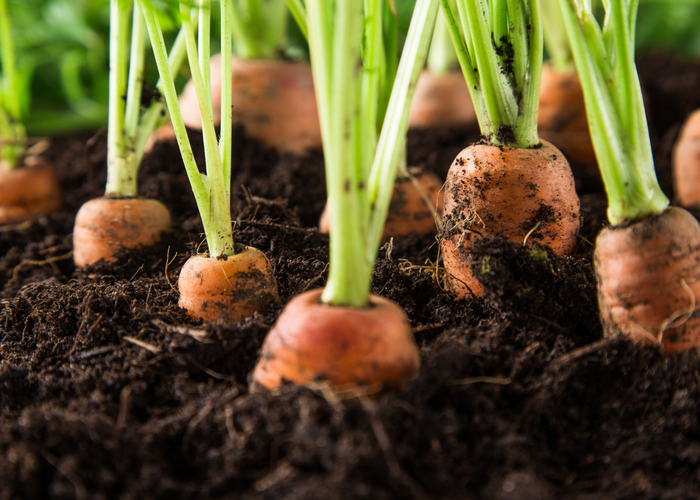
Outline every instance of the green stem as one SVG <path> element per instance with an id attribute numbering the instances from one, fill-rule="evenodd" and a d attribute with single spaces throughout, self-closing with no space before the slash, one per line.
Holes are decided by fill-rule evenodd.
<path id="1" fill-rule="evenodd" d="M 6 0 L 0 0 L 0 67 L 2 71 L 0 75 L 0 132 L 0 169 L 10 170 L 19 165 L 25 154 L 26 148 L 26 130 L 21 120 L 23 96 L 22 91 L 27 89 L 21 87 L 19 75 L 16 70 L 15 49 L 12 29 L 9 12 L 7 7 Z"/>
<path id="2" fill-rule="evenodd" d="M 367 188 L 360 185 L 361 156 L 358 151 L 357 121 L 359 117 L 360 97 L 362 82 L 360 45 L 362 36 L 363 8 L 362 3 L 355 0 L 337 0 L 333 26 L 334 35 L 332 46 L 331 96 L 333 113 L 330 126 L 331 140 L 334 151 L 331 168 L 327 169 L 331 219 L 329 278 L 322 296 L 323 301 L 330 304 L 357 307 L 367 306 L 368 294 L 365 277 L 370 273 L 371 266 L 365 258 L 366 222 L 359 214 L 363 212 L 359 202 L 360 195 L 359 190 Z M 311 10 L 314 0 L 308 2 L 307 7 Z M 319 32 L 309 25 L 309 32 Z"/>
<path id="3" fill-rule="evenodd" d="M 286 0 L 234 0 L 231 21 L 232 34 L 236 49 L 236 54 L 242 59 L 273 59 L 277 57 L 277 52 L 284 47 L 286 36 L 286 23 L 287 13 Z"/>
<path id="4" fill-rule="evenodd" d="M 561 12 L 557 4 L 558 0 L 541 0 L 541 13 L 543 28 L 543 36 L 544 46 L 549 57 L 549 62 L 554 70 L 561 73 L 574 71 L 575 69 L 573 58 Z"/>
<path id="5" fill-rule="evenodd" d="M 301 0 L 287 0 L 287 5 L 298 26 L 304 37 L 304 38 L 308 39 L 308 28 L 306 20 L 306 9 L 304 5 Z"/>
<path id="6" fill-rule="evenodd" d="M 436 21 L 427 61 L 427 67 L 432 74 L 439 75 L 443 75 L 449 72 L 458 61 L 444 14 L 442 12 L 441 8 Z"/>
<path id="7" fill-rule="evenodd" d="M 129 181 L 124 173 L 128 170 L 127 157 L 128 151 L 125 126 L 125 114 L 127 95 L 127 80 L 129 49 L 129 17 L 132 3 L 122 0 L 110 0 L 110 58 L 108 120 L 107 159 L 107 179 L 106 194 L 120 197 L 135 196 L 136 178 Z"/>
<path id="8" fill-rule="evenodd" d="M 632 17 L 634 13 L 633 8 L 626 11 L 617 2 L 607 2 L 606 19 L 602 33 L 589 6 L 574 5 L 574 0 L 560 0 L 560 5 L 583 90 L 592 140 L 608 197 L 608 218 L 612 224 L 638 220 L 652 214 L 662 212 L 669 203 L 659 186 L 655 174 L 640 85 L 633 59 Z M 627 85 L 626 95 L 619 89 L 620 84 Z M 614 61 L 614 68 L 610 69 L 610 61 Z M 608 39 L 607 50 L 604 37 Z"/>
<path id="9" fill-rule="evenodd" d="M 369 194 L 373 209 L 369 226 L 369 236 L 367 246 L 367 261 L 374 263 L 378 252 L 393 191 L 393 185 L 398 169 L 405 157 L 405 139 L 408 128 L 408 120 L 411 103 L 417 82 L 426 60 L 430 44 L 432 30 L 435 25 L 438 11 L 438 3 L 432 0 L 417 0 L 401 58 L 376 152 L 369 181 Z"/>

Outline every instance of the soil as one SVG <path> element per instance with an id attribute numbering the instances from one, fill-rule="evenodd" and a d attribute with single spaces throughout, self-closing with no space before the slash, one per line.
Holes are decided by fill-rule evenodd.
<path id="1" fill-rule="evenodd" d="M 236 325 L 201 324 L 187 317 L 177 306 L 176 279 L 185 258 L 202 248 L 202 228 L 174 143 L 160 144 L 146 159 L 141 174 L 141 194 L 162 200 L 174 214 L 174 232 L 157 246 L 122 254 L 116 263 L 75 270 L 70 256 L 73 218 L 80 204 L 103 193 L 105 154 L 105 134 L 55 139 L 45 155 L 55 161 L 66 193 L 64 211 L 0 231 L 0 499 L 94 499 L 274 499 L 697 499 L 700 495 L 700 360 L 696 351 L 666 357 L 659 349 L 603 337 L 597 316 L 595 281 L 590 260 L 595 235 L 605 222 L 606 199 L 599 186 L 579 185 L 585 222 L 576 255 L 561 259 L 542 247 L 513 245 L 497 238 L 476 245 L 486 297 L 457 301 L 440 287 L 435 237 L 404 237 L 381 249 L 372 290 L 399 303 L 408 313 L 422 357 L 421 373 L 401 390 L 378 399 L 334 393 L 322 385 L 306 388 L 287 386 L 277 393 L 249 393 L 248 380 L 263 339 L 287 300 L 304 290 L 325 285 L 329 241 L 314 228 L 326 201 L 321 153 L 283 157 L 245 138 L 239 129 L 235 135 L 235 215 L 239 241 L 265 251 L 273 264 L 282 302 L 267 312 Z M 700 66 L 659 55 L 642 59 L 639 70 L 649 99 L 654 150 L 662 186 L 671 195 L 669 153 L 685 114 L 700 105 Z M 433 169 L 443 177 L 456 153 L 479 136 L 475 127 L 454 130 L 415 130 L 409 136 L 409 164 Z M 201 160 L 201 138 L 193 137 Z"/>

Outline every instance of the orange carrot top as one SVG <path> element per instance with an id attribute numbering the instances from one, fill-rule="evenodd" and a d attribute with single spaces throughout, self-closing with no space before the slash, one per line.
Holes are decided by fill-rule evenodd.
<path id="1" fill-rule="evenodd" d="M 537 113 L 543 46 L 539 6 L 539 0 L 440 0 L 464 77 L 470 90 L 481 132 L 485 139 L 494 145 L 524 148 L 536 146 L 540 142 L 537 133 Z"/>

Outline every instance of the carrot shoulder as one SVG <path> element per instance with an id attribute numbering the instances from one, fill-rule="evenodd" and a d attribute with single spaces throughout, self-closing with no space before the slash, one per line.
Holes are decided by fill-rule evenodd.
<path id="1" fill-rule="evenodd" d="M 441 243 L 442 256 L 447 274 L 447 288 L 464 298 L 470 294 L 481 295 L 482 289 L 472 269 L 473 261 L 468 248 L 475 239 L 502 235 L 511 241 L 522 243 L 533 242 L 549 246 L 560 255 L 570 253 L 574 250 L 580 225 L 579 215 L 580 203 L 575 190 L 573 175 L 564 156 L 550 143 L 542 140 L 542 146 L 533 148 L 507 148 L 480 144 L 469 146 L 458 155 L 450 169 L 445 187 L 445 203 Z"/>
<path id="2" fill-rule="evenodd" d="M 76 266 L 80 267 L 93 264 L 102 259 L 106 261 L 114 260 L 120 251 L 140 246 L 148 246 L 160 241 L 162 234 L 170 230 L 171 221 L 168 209 L 158 201 L 145 198 L 111 198 L 104 197 L 91 200 L 82 206 L 76 216 L 73 237 L 73 255 Z"/>
<path id="3" fill-rule="evenodd" d="M 253 373 L 253 382 L 273 391 L 286 380 L 299 385 L 305 385 L 321 378 L 333 386 L 353 385 L 358 386 L 368 386 L 370 390 L 384 388 L 395 389 L 401 386 L 417 372 L 419 367 L 419 356 L 405 312 L 393 302 L 375 295 L 370 295 L 370 306 L 362 308 L 344 307 L 321 303 L 321 288 L 302 293 L 289 302 L 266 338 L 262 348 L 261 357 Z"/>
<path id="4" fill-rule="evenodd" d="M 245 247 L 234 255 L 223 258 L 212 258 L 201 255 L 192 256 L 185 264 L 180 273 L 178 284 L 180 294 L 179 305 L 194 317 L 209 321 L 239 322 L 259 311 L 263 310 L 272 303 L 278 301 L 278 292 L 271 265 L 264 253 L 252 247 Z"/>
<path id="5" fill-rule="evenodd" d="M 35 157 L 31 157 L 24 166 L 12 170 L 0 172 L 0 224 L 14 224 L 28 220 L 42 213 L 50 213 L 58 211 L 62 208 L 62 202 L 61 187 L 53 165 L 42 159 Z"/>
<path id="6" fill-rule="evenodd" d="M 690 207 L 700 205 L 700 110 L 696 110 L 687 119 L 683 126 L 673 151 L 673 176 L 674 188 L 678 202 L 681 206 Z"/>

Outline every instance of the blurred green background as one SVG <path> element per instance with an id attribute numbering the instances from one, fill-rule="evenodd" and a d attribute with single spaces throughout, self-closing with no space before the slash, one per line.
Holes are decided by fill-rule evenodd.
<path id="1" fill-rule="evenodd" d="M 109 0 L 8 0 L 14 26 L 14 37 L 18 52 L 18 66 L 31 92 L 25 106 L 29 110 L 25 122 L 30 135 L 53 135 L 79 130 L 97 130 L 107 123 L 109 4 Z M 700 54 L 700 0 L 641 0 L 638 19 L 637 36 L 638 56 L 653 51 L 670 52 L 680 57 L 697 59 Z M 395 1 L 399 14 L 400 29 L 406 33 L 415 0 L 386 0 Z M 296 57 L 305 57 L 306 50 L 303 38 L 296 29 L 291 29 L 289 54 Z M 158 77 L 152 58 L 147 63 L 147 85 L 153 86 Z M 187 74 L 180 76 L 180 84 L 185 82 Z M 174 38 L 175 33 L 171 30 L 170 36 Z"/>

